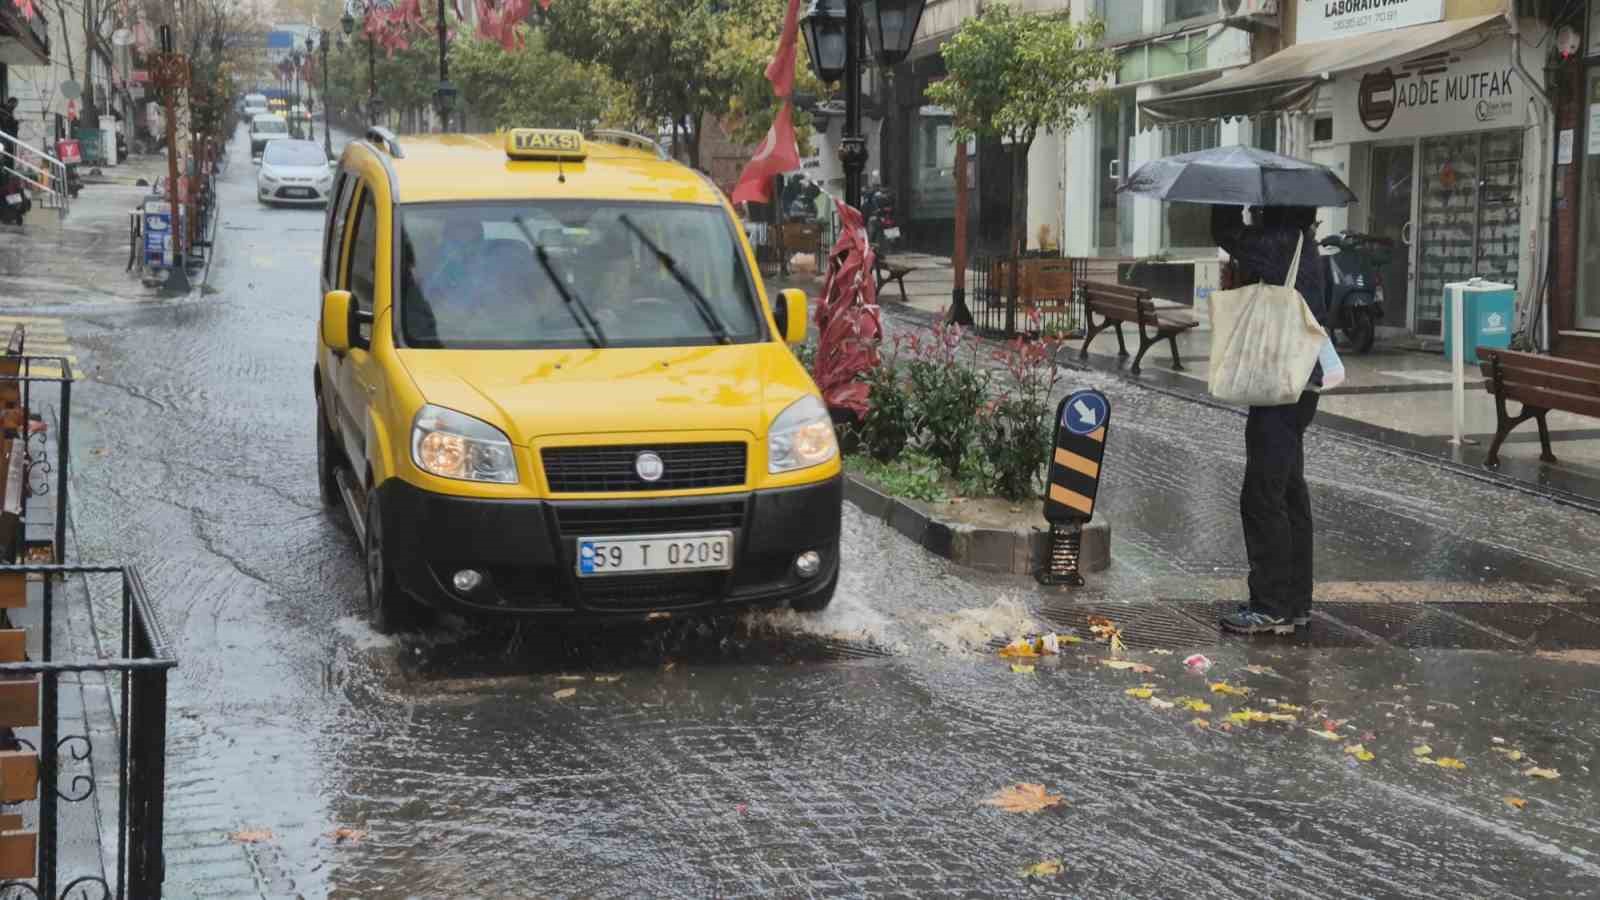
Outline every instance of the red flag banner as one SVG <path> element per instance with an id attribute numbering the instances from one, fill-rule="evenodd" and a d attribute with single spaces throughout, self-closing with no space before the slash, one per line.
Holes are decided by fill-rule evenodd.
<path id="1" fill-rule="evenodd" d="M 797 51 L 799 0 L 788 0 L 784 26 L 777 49 L 765 72 L 766 77 L 772 84 L 776 95 L 781 98 L 789 98 L 793 92 Z"/>
<path id="2" fill-rule="evenodd" d="M 785 100 L 767 135 L 743 170 L 731 199 L 735 202 L 766 202 L 769 198 L 772 177 L 800 168 L 800 162 L 792 119 L 792 104 Z"/>

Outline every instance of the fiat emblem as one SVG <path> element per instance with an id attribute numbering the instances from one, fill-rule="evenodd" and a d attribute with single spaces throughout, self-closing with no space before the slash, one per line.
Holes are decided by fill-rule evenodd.
<path id="1" fill-rule="evenodd" d="M 656 482 L 664 475 L 664 463 L 660 456 L 654 452 L 644 451 L 637 455 L 635 461 L 635 471 L 639 478 L 646 482 Z"/>

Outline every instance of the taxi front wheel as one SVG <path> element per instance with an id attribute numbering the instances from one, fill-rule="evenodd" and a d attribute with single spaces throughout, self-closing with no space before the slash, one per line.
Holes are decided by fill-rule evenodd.
<path id="1" fill-rule="evenodd" d="M 415 603 L 394 580 L 393 573 L 385 554 L 376 494 L 370 492 L 366 518 L 365 576 L 370 624 L 378 633 L 387 635 L 411 629 L 417 620 Z"/>

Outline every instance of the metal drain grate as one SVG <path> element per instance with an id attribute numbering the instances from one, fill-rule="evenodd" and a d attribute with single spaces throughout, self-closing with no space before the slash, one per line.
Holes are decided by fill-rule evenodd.
<path id="1" fill-rule="evenodd" d="M 1038 611 L 1038 616 L 1055 626 L 1072 630 L 1086 640 L 1090 639 L 1089 618 L 1093 616 L 1103 617 L 1114 622 L 1122 632 L 1122 641 L 1132 649 L 1177 649 L 1212 645 L 1216 639 L 1214 629 L 1209 630 L 1165 603 L 1144 604 L 1047 604 Z"/>
<path id="2" fill-rule="evenodd" d="M 1319 615 L 1314 617 L 1310 627 L 1298 629 L 1292 637 L 1273 637 L 1272 642 L 1286 646 L 1314 648 L 1364 648 L 1373 646 L 1373 641 L 1365 635 L 1344 626 L 1335 620 Z M 1237 601 L 1189 601 L 1175 603 L 1176 608 L 1208 630 L 1212 645 L 1227 640 L 1248 640 L 1251 638 L 1224 633 L 1219 624 L 1221 617 L 1237 608 Z"/>
<path id="3" fill-rule="evenodd" d="M 1318 609 L 1334 620 L 1361 630 L 1390 643 L 1410 648 L 1513 650 L 1517 645 L 1456 617 L 1436 604 L 1406 603 L 1334 602 L 1318 604 Z"/>

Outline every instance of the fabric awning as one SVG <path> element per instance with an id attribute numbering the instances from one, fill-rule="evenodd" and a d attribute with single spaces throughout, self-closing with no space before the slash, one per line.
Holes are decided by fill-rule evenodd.
<path id="1" fill-rule="evenodd" d="M 1211 81 L 1140 103 L 1141 130 L 1181 121 L 1227 118 L 1306 109 L 1312 103 L 1317 86 L 1337 73 L 1368 68 L 1425 51 L 1475 31 L 1486 30 L 1505 22 L 1501 14 L 1492 14 L 1291 46 L 1258 62 L 1228 72 Z"/>

